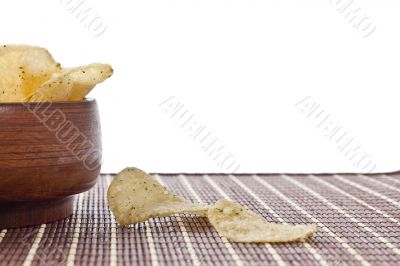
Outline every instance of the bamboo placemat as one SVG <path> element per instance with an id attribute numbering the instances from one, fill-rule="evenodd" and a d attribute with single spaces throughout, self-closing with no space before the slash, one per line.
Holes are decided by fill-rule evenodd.
<path id="1" fill-rule="evenodd" d="M 318 232 L 306 243 L 280 244 L 276 245 L 262 244 L 245 244 L 231 243 L 218 235 L 205 218 L 188 215 L 179 215 L 163 218 L 158 218 L 126 228 L 117 226 L 106 204 L 106 190 L 114 175 L 102 175 L 97 185 L 91 190 L 76 197 L 74 214 L 68 219 L 39 226 L 5 230 L 0 230 L 0 265 L 193 265 L 327 265 L 331 266 L 348 265 L 400 265 L 400 173 L 366 175 L 348 174 L 335 175 L 331 174 L 310 175 L 276 174 L 241 175 L 166 174 L 154 175 L 171 190 L 194 201 L 213 202 L 220 198 L 231 199 L 262 215 L 271 222 L 304 223 L 318 223 L 319 227 Z"/>

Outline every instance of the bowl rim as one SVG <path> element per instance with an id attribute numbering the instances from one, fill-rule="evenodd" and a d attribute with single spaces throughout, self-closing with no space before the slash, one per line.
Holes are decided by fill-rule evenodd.
<path id="1" fill-rule="evenodd" d="M 23 106 L 30 105 L 28 106 L 35 105 L 49 104 L 54 105 L 62 105 L 79 104 L 83 104 L 96 103 L 96 99 L 88 97 L 89 98 L 84 98 L 83 100 L 77 101 L 66 101 L 48 102 L 0 102 L 0 106 L 15 106 L 19 105 Z"/>

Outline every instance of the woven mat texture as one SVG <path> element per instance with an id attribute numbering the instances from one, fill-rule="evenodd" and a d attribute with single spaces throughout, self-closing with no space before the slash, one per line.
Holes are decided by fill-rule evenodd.
<path id="1" fill-rule="evenodd" d="M 220 198 L 227 198 L 235 201 L 260 214 L 271 222 L 302 223 L 317 223 L 319 227 L 318 232 L 306 243 L 276 244 L 251 244 L 231 243 L 218 235 L 206 218 L 183 214 L 164 218 L 157 218 L 128 227 L 118 226 L 108 208 L 106 200 L 106 190 L 114 175 L 102 175 L 94 188 L 76 197 L 74 214 L 67 219 L 43 225 L 16 229 L 0 230 L 0 265 L 182 265 L 327 265 L 331 266 L 348 265 L 400 265 L 400 172 L 390 174 L 360 175 L 355 174 L 327 175 L 260 174 L 256 175 L 196 175 L 161 174 L 155 176 L 169 189 L 193 201 L 213 203 Z"/>

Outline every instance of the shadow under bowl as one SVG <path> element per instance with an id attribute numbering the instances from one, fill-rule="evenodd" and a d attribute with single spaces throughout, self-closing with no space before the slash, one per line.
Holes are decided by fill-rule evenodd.
<path id="1" fill-rule="evenodd" d="M 27 103 L 0 103 L 0 229 L 40 224 L 65 218 L 72 214 L 73 208 L 73 195 L 89 190 L 95 184 L 101 168 L 101 130 L 96 100 L 87 99 L 79 102 Z"/>

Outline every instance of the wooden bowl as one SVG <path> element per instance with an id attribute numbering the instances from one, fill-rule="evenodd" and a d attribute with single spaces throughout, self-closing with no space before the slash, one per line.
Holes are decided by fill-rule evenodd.
<path id="1" fill-rule="evenodd" d="M 73 207 L 73 195 L 86 191 L 94 185 L 100 172 L 101 162 L 101 132 L 97 104 L 95 100 L 87 100 L 76 102 L 36 103 L 0 103 L 0 228 L 11 228 L 44 223 L 65 218 L 72 214 Z"/>

